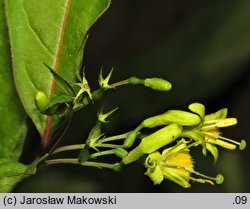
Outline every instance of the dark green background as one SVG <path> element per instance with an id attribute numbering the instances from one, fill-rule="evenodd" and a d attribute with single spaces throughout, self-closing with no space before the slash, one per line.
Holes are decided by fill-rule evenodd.
<path id="1" fill-rule="evenodd" d="M 86 75 L 92 88 L 97 87 L 97 80 L 100 69 L 103 65 L 103 71 L 105 75 L 114 66 L 113 82 L 121 80 L 134 75 L 140 77 L 163 77 L 172 82 L 173 88 L 172 92 L 163 93 L 155 92 L 140 86 L 122 87 L 118 90 L 111 91 L 104 96 L 104 103 L 107 110 L 118 106 L 119 110 L 112 116 L 112 122 L 105 126 L 105 131 L 108 135 L 121 133 L 130 130 L 145 118 L 165 111 L 172 108 L 179 109 L 186 109 L 191 102 L 201 102 L 206 105 L 208 114 L 223 107 L 229 107 L 229 116 L 238 118 L 238 125 L 224 130 L 224 136 L 238 140 L 245 138 L 249 143 L 250 93 L 250 0 L 213 0 L 207 1 L 189 0 L 162 0 L 158 1 L 142 0 L 113 0 L 111 7 L 91 30 L 85 51 L 84 65 L 86 66 Z M 250 192 L 250 182 L 249 178 L 250 170 L 249 160 L 250 156 L 249 146 L 243 151 L 232 151 L 220 149 L 218 164 L 214 165 L 211 156 L 204 157 L 198 148 L 198 152 L 193 153 L 196 170 L 214 177 L 218 173 L 222 173 L 226 181 L 221 185 L 211 186 L 207 184 L 193 183 L 191 189 L 184 189 L 167 180 L 158 186 L 154 186 L 148 177 L 144 175 L 145 170 L 143 166 L 135 164 L 127 166 L 120 174 L 112 171 L 69 165 L 52 166 L 43 169 L 36 175 L 19 184 L 15 191 L 20 192 Z M 91 127 L 95 122 L 95 113 L 100 104 L 88 107 L 75 115 L 69 130 L 63 140 L 62 144 L 82 143 Z M 33 138 L 37 133 L 30 131 L 29 136 Z M 35 151 L 26 146 L 27 152 L 31 153 Z M 28 162 L 27 156 L 21 160 Z"/>

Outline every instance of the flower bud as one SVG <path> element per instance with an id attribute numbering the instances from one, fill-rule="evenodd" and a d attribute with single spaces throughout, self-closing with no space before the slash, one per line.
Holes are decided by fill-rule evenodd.
<path id="1" fill-rule="evenodd" d="M 141 79 L 136 77 L 132 77 L 128 79 L 128 82 L 133 85 L 138 85 L 140 84 L 150 88 L 157 91 L 167 91 L 171 90 L 172 86 L 172 85 L 169 81 L 159 78 L 151 78 Z"/>
<path id="2" fill-rule="evenodd" d="M 45 110 L 48 106 L 50 102 L 50 101 L 47 95 L 42 91 L 38 91 L 36 94 L 35 99 L 35 103 L 38 110 L 41 111 Z"/>
<path id="3" fill-rule="evenodd" d="M 121 148 L 116 148 L 115 151 L 115 155 L 120 158 L 121 158 L 125 157 L 128 153 L 125 149 Z"/>
<path id="4" fill-rule="evenodd" d="M 157 91 L 167 91 L 171 90 L 172 86 L 172 84 L 166 80 L 159 78 L 148 78 L 144 80 L 144 84 L 145 86 Z"/>
<path id="5" fill-rule="evenodd" d="M 161 129 L 146 137 L 142 139 L 141 143 L 139 145 L 140 149 L 143 153 L 148 154 L 154 152 L 159 149 L 168 144 L 172 142 L 180 136 L 182 129 L 182 127 L 177 124 L 171 124 Z"/>
<path id="6" fill-rule="evenodd" d="M 143 121 L 143 126 L 149 128 L 150 128 L 163 125 L 167 125 L 171 123 L 176 123 L 182 126 L 193 126 L 198 125 L 201 121 L 200 117 L 197 115 L 193 113 L 188 112 L 179 110 L 170 110 L 160 115 L 154 116 L 147 119 Z"/>

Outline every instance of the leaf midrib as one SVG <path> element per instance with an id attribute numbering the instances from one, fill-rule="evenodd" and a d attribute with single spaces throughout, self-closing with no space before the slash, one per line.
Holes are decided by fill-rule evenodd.
<path id="1" fill-rule="evenodd" d="M 59 66 L 61 58 L 63 45 L 65 32 L 67 20 L 71 3 L 71 0 L 68 0 L 66 6 L 62 24 L 60 36 L 59 41 L 58 49 L 56 54 L 56 58 L 54 66 L 54 69 L 57 73 L 59 70 Z M 42 136 L 41 140 L 44 151 L 45 150 L 48 148 L 50 141 L 52 133 L 52 126 L 53 120 L 52 116 L 48 116 L 46 120 L 45 129 Z M 53 94 L 55 92 L 56 88 L 56 83 L 54 78 L 53 78 L 51 86 L 51 94 Z"/>

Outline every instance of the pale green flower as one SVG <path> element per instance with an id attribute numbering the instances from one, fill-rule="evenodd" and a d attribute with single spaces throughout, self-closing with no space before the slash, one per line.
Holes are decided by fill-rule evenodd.
<path id="1" fill-rule="evenodd" d="M 216 112 L 211 114 L 205 115 L 205 106 L 199 103 L 194 103 L 189 105 L 189 109 L 200 116 L 202 122 L 198 125 L 193 127 L 184 128 L 181 135 L 183 137 L 192 139 L 200 143 L 203 147 L 203 153 L 205 156 L 207 150 L 211 152 L 214 157 L 216 163 L 218 156 L 218 150 L 216 146 L 220 146 L 224 148 L 232 150 L 236 149 L 238 144 L 240 150 L 243 150 L 246 146 L 246 141 L 241 139 L 241 143 L 222 136 L 221 129 L 227 127 L 237 124 L 237 118 L 227 118 L 227 110 L 228 109 L 224 108 Z"/>
<path id="2" fill-rule="evenodd" d="M 213 185 L 213 181 L 219 184 L 223 182 L 223 175 L 218 174 L 216 178 L 209 177 L 194 171 L 193 167 L 194 169 L 192 158 L 189 152 L 189 148 L 195 145 L 194 143 L 188 146 L 185 140 L 181 140 L 175 146 L 165 149 L 162 153 L 158 152 L 159 151 L 149 154 L 145 161 L 145 166 L 147 170 L 145 174 L 156 184 L 160 184 L 164 179 L 167 179 L 173 181 L 183 187 L 186 188 L 190 187 L 190 180 L 202 183 L 209 183 Z M 201 178 L 195 178 L 190 176 L 193 174 L 203 177 Z"/>

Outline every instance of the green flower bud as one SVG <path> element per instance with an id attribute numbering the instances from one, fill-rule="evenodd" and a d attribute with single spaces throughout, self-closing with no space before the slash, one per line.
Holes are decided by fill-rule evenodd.
<path id="1" fill-rule="evenodd" d="M 172 84 L 166 80 L 159 78 L 151 78 L 141 79 L 136 77 L 132 77 L 128 79 L 128 82 L 133 85 L 138 85 L 140 84 L 150 88 L 157 91 L 167 91 L 171 90 L 172 86 Z"/>
<path id="2" fill-rule="evenodd" d="M 154 116 L 147 119 L 143 121 L 143 126 L 146 127 L 150 128 L 159 126 L 163 125 L 167 125 L 171 123 L 176 123 L 182 126 L 193 126 L 198 125 L 201 121 L 200 117 L 198 115 L 184 111 L 178 110 L 170 110 L 160 115 Z"/>
<path id="3" fill-rule="evenodd" d="M 125 149 L 121 148 L 116 148 L 115 151 L 115 155 L 120 158 L 121 158 L 125 157 L 128 153 Z"/>
<path id="4" fill-rule="evenodd" d="M 126 148 L 131 147 L 133 144 L 137 136 L 137 131 L 133 131 L 129 133 L 128 134 L 124 142 L 124 145 L 122 145 Z"/>
<path id="5" fill-rule="evenodd" d="M 47 95 L 42 91 L 38 91 L 36 94 L 35 99 L 35 103 L 38 110 L 41 111 L 45 110 L 48 106 L 50 102 L 50 101 Z"/>
<path id="6" fill-rule="evenodd" d="M 141 143 L 139 145 L 140 149 L 143 153 L 148 154 L 154 152 L 159 149 L 168 144 L 172 142 L 180 136 L 182 129 L 182 127 L 177 124 L 173 123 L 175 124 L 171 124 L 161 129 L 146 137 L 142 139 Z"/>
<path id="7" fill-rule="evenodd" d="M 159 78 L 148 78 L 144 80 L 144 84 L 145 86 L 157 91 L 167 91 L 171 90 L 172 86 L 173 85 L 169 82 L 163 79 Z"/>

